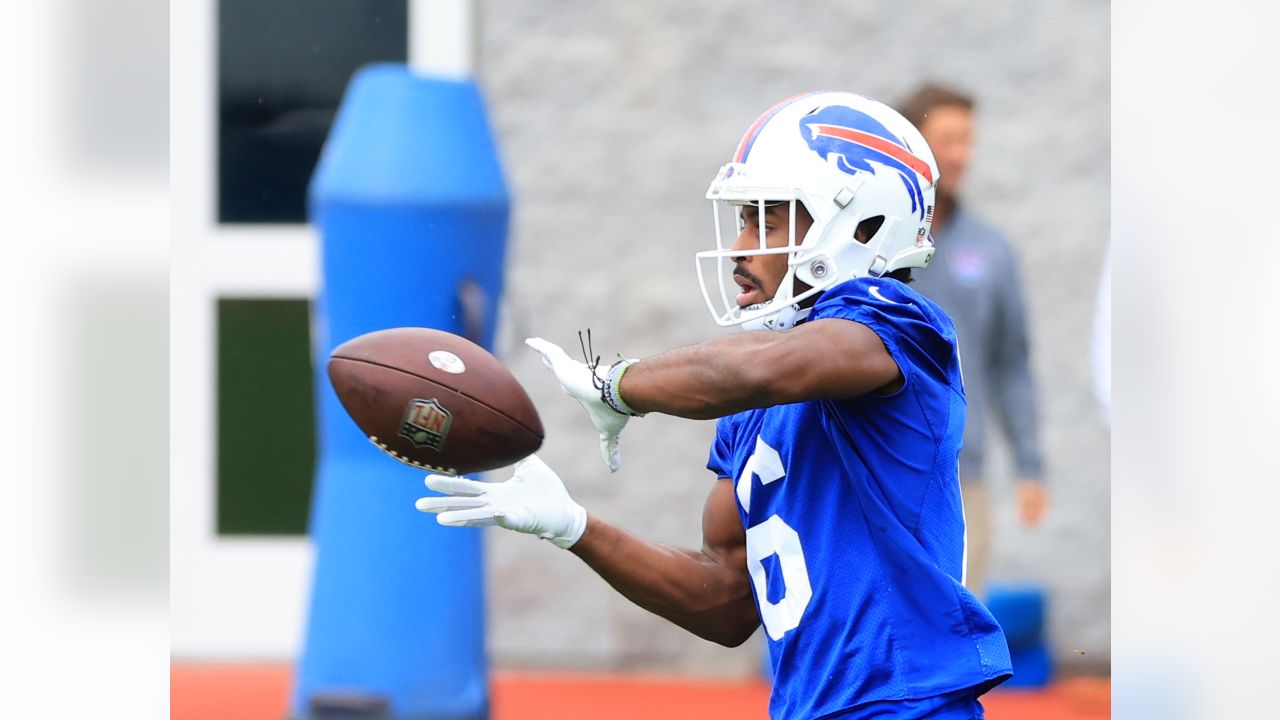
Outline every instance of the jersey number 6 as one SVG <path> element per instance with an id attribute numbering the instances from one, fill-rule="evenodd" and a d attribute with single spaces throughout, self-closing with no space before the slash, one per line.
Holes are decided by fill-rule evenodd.
<path id="1" fill-rule="evenodd" d="M 764 627 L 771 640 L 779 640 L 789 631 L 797 627 L 812 597 L 812 590 L 800 538 L 794 529 L 777 514 L 772 515 L 746 530 L 747 563 Z M 758 436 L 756 446 L 735 486 L 737 497 L 745 511 L 749 511 L 753 476 L 758 476 L 762 486 L 785 479 L 785 472 L 779 454 Z M 776 554 L 785 591 L 777 603 L 768 600 L 768 585 L 764 560 Z"/>

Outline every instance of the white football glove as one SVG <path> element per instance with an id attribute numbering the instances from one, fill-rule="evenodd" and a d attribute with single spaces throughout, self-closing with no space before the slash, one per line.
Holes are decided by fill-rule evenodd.
<path id="1" fill-rule="evenodd" d="M 431 474 L 425 478 L 426 487 L 444 494 L 448 497 L 429 496 L 418 499 L 414 505 L 419 511 L 437 513 L 437 521 L 440 525 L 462 527 L 484 527 L 494 525 L 519 532 L 536 535 L 566 549 L 576 543 L 585 531 L 587 519 L 586 511 L 570 497 L 558 475 L 534 454 L 515 464 L 513 477 L 507 481 L 491 483 L 474 481 L 463 477 Z"/>
<path id="2" fill-rule="evenodd" d="M 598 366 L 594 371 L 587 365 L 572 358 L 560 347 L 541 338 L 528 338 L 525 343 L 542 355 L 544 364 L 553 371 L 564 392 L 579 401 L 586 411 L 599 434 L 602 457 L 611 472 L 616 472 L 621 466 L 619 435 L 632 415 L 611 408 L 603 399 L 601 386 L 609 386 L 611 366 Z M 620 396 L 616 401 L 622 403 Z"/>

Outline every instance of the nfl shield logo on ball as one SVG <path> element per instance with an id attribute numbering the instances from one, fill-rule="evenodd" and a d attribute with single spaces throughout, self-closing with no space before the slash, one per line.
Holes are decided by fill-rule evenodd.
<path id="1" fill-rule="evenodd" d="M 400 432 L 400 435 L 408 439 L 415 448 L 428 447 L 437 451 L 442 448 L 452 421 L 452 414 L 433 398 L 429 400 L 415 399 L 410 402 L 406 409 Z"/>

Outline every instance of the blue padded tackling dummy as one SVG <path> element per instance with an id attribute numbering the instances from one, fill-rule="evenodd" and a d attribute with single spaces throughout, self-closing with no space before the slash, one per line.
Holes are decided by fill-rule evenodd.
<path id="1" fill-rule="evenodd" d="M 430 327 L 466 335 L 491 348 L 495 308 L 502 287 L 510 202 L 481 97 L 474 83 L 425 79 L 398 65 L 373 65 L 353 76 L 310 187 L 310 213 L 322 237 L 323 287 L 314 318 L 316 388 L 318 395 L 320 452 L 310 527 L 316 550 L 310 609 L 292 702 L 294 717 L 327 717 L 359 705 L 369 717 L 462 719 L 488 717 L 488 689 L 484 637 L 483 555 L 479 530 L 444 528 L 414 508 L 414 500 L 426 493 L 423 472 L 398 463 L 373 446 L 343 411 L 324 369 L 330 350 L 349 339 L 374 330 L 402 326 Z M 460 293 L 483 297 L 468 323 Z"/>

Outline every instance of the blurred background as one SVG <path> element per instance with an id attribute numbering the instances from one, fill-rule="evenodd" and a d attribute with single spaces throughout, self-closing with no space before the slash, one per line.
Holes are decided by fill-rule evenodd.
<path id="1" fill-rule="evenodd" d="M 1034 371 L 1040 395 L 1046 477 L 1053 503 L 1042 526 L 1028 531 L 1015 520 L 1009 453 L 994 447 L 995 535 L 991 580 L 1034 580 L 1050 589 L 1049 628 L 1065 669 L 1106 671 L 1109 651 L 1109 434 L 1093 392 L 1089 344 L 1109 220 L 1109 6 L 1106 2 L 988 3 L 979 13 L 962 4 L 903 7 L 867 2 L 784 5 L 773 3 L 656 3 L 599 5 L 482 2 L 478 6 L 479 70 L 512 186 L 514 219 L 507 296 L 512 329 L 505 359 L 532 394 L 549 428 L 544 458 L 567 478 L 580 503 L 647 537 L 696 548 L 700 541 L 700 511 L 712 479 L 703 467 L 714 424 L 654 416 L 628 426 L 622 470 L 613 477 L 601 471 L 587 420 L 517 340 L 531 334 L 572 345 L 577 330 L 590 327 L 599 351 L 640 357 L 714 335 L 692 271 L 691 255 L 714 242 L 704 189 L 755 117 L 779 99 L 813 88 L 850 89 L 892 104 L 928 79 L 961 87 L 977 98 L 975 144 L 966 194 L 972 207 L 1006 230 L 1022 258 Z M 736 676 L 754 670 L 756 652 L 720 649 L 633 608 L 571 557 L 547 554 L 518 537 L 490 534 L 490 595 L 495 661 L 622 669 L 671 669 Z M 558 626 L 565 600 L 541 591 L 548 573 L 573 588 L 574 629 Z"/>
<path id="2" fill-rule="evenodd" d="M 1008 232 L 1023 261 L 1052 506 L 1038 530 L 1024 532 L 1012 518 L 1009 495 L 999 492 L 991 579 L 1048 584 L 1050 637 L 1062 676 L 1113 671 L 1116 718 L 1269 717 L 1280 569 L 1266 559 L 1278 537 L 1274 408 L 1280 389 L 1267 364 L 1278 355 L 1273 323 L 1280 290 L 1264 273 L 1280 259 L 1272 167 L 1280 166 L 1273 8 L 1236 0 L 1215 3 L 1119 1 L 1021 4 L 736 3 L 601 9 L 582 3 L 476 3 L 466 32 L 449 32 L 453 71 L 470 70 L 483 88 L 514 197 L 506 355 L 548 418 L 548 451 L 584 502 L 647 535 L 684 542 L 695 538 L 689 504 L 702 502 L 698 424 L 644 422 L 629 428 L 623 477 L 602 478 L 581 420 L 511 341 L 528 330 L 559 340 L 589 322 L 610 350 L 640 354 L 709 335 L 683 257 L 710 242 L 701 192 L 744 126 L 771 102 L 794 91 L 823 86 L 856 89 L 891 101 L 921 79 L 945 80 L 977 96 L 979 125 L 967 199 Z M 3 249 L 0 276 L 5 411 L 0 414 L 0 559 L 5 713 L 30 717 L 164 717 L 219 713 L 218 701 L 246 697 L 271 718 L 282 715 L 307 607 L 306 458 L 291 458 L 259 488 L 293 487 L 256 517 L 249 502 L 232 513 L 235 480 L 218 470 L 219 394 L 219 337 L 297 339 L 317 274 L 312 235 L 297 215 L 264 216 L 261 203 L 239 203 L 245 222 L 221 220 L 219 147 L 254 142 L 223 121 L 221 85 L 245 81 L 222 71 L 219 2 L 53 0 L 0 6 L 0 56 L 9 70 L 0 129 Z M 553 634 L 514 618 L 555 614 L 529 592 L 521 554 L 572 581 L 579 601 L 564 612 L 598 628 L 582 652 L 628 676 L 709 653 L 608 595 L 591 575 L 537 543 L 492 532 L 487 538 L 494 707 L 546 708 L 548 683 L 589 662 L 565 655 Z M 307 167 L 350 72 L 363 61 L 402 58 L 368 37 L 367 12 L 341 27 L 363 50 L 305 38 L 336 30 L 316 4 L 261 24 L 265 45 L 315 54 L 320 100 L 288 126 L 311 143 L 294 155 L 278 147 L 275 166 Z M 1088 400 L 1087 320 L 1107 231 L 1115 238 L 1114 623 L 1106 623 L 1107 529 L 1105 433 Z M 745 694 L 752 709 L 765 706 L 751 646 L 682 674 L 655 694 L 653 682 L 551 685 L 563 695 L 601 704 L 658 698 L 665 708 L 696 707 L 714 690 L 721 709 Z M 568 243 L 593 272 L 541 286 L 520 268 Z M 990 717 L 1045 717 L 1008 694 L 989 699 Z M 611 214 L 631 194 L 648 201 L 670 193 L 678 203 L 656 212 Z M 668 443 L 673 475 L 653 474 L 653 433 Z M 1107 225 L 1107 90 L 1111 98 L 1112 223 Z M 658 516 L 636 512 L 658 498 L 631 485 L 669 483 Z M 516 142 L 543 123 L 574 137 Z M 309 360 L 295 346 L 281 360 L 290 377 Z M 658 273 L 604 276 L 631 261 Z M 290 62 L 263 59 L 259 84 Z M 283 84 L 318 92 L 312 82 L 290 74 Z M 551 292 L 573 303 L 551 307 Z"/>
<path id="3" fill-rule="evenodd" d="M 714 425 L 657 416 L 630 425 L 623 442 L 624 468 L 612 477 L 602 470 L 589 423 L 520 341 L 533 334 L 572 346 L 578 330 L 591 328 L 598 352 L 643 356 L 715 335 L 692 273 L 692 254 L 714 242 L 704 190 L 754 117 L 779 99 L 811 89 L 848 89 L 894 104 L 923 82 L 942 82 L 974 97 L 974 147 L 964 191 L 967 206 L 1006 232 L 1021 263 L 1049 507 L 1041 524 L 1030 528 L 1018 522 L 1009 449 L 1000 432 L 989 435 L 988 480 L 993 503 L 990 584 L 1037 587 L 1045 596 L 1044 634 L 1059 678 L 1108 677 L 1110 666 L 1110 434 L 1095 391 L 1093 328 L 1109 235 L 1110 5 L 1093 1 L 946 3 L 901 7 L 883 3 L 527 3 L 504 0 L 377 0 L 340 2 L 200 0 L 173 18 L 173 132 L 172 402 L 185 418 L 172 439 L 172 652 L 175 663 L 244 662 L 289 663 L 300 653 L 313 559 L 307 531 L 315 464 L 311 361 L 314 300 L 320 284 L 318 230 L 308 223 L 305 191 L 353 71 L 373 62 L 408 63 L 440 77 L 472 77 L 483 94 L 512 202 L 505 289 L 495 349 L 530 392 L 549 431 L 542 453 L 587 508 L 650 539 L 697 547 L 703 501 L 713 479 L 703 468 Z M 749 683 L 760 674 L 761 639 L 732 650 L 706 643 L 632 606 L 575 559 L 520 535 L 486 534 L 488 653 L 493 669 L 654 674 Z"/>

